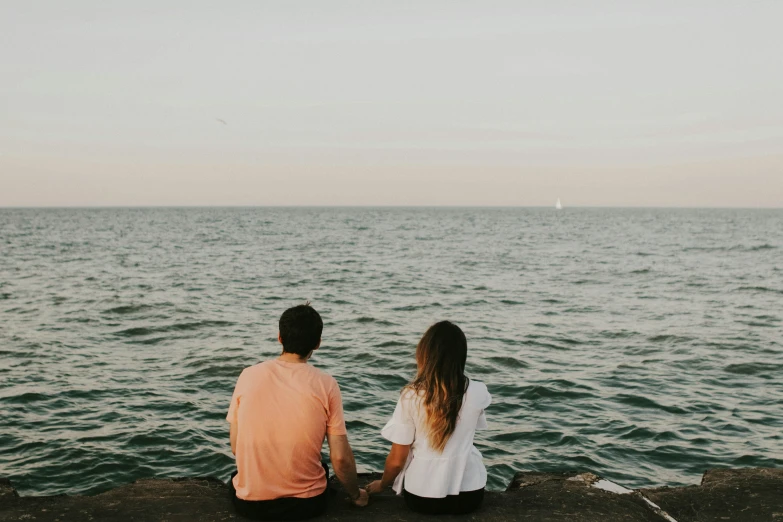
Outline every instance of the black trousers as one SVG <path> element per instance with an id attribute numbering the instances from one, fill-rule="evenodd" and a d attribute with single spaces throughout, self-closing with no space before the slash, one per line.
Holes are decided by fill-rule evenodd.
<path id="1" fill-rule="evenodd" d="M 418 513 L 435 515 L 440 514 L 451 514 L 453 515 L 466 514 L 474 511 L 480 507 L 483 501 L 484 495 L 484 488 L 467 492 L 462 492 L 458 495 L 452 495 L 442 498 L 431 498 L 418 496 L 403 490 L 404 499 L 408 508 Z"/>
<path id="2" fill-rule="evenodd" d="M 238 473 L 234 471 L 228 484 L 230 497 L 236 512 L 241 516 L 249 519 L 263 521 L 287 521 L 304 520 L 321 515 L 326 511 L 330 495 L 328 486 L 322 493 L 314 497 L 304 498 L 285 497 L 269 500 L 249 501 L 237 498 L 232 478 Z M 322 463 L 326 473 L 327 481 L 329 476 L 329 469 L 327 463 Z"/>

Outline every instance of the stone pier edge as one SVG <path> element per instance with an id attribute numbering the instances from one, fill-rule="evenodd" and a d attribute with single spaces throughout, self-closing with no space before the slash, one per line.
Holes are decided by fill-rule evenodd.
<path id="1" fill-rule="evenodd" d="M 523 520 L 546 522 L 564 520 L 579 522 L 704 522 L 713 521 L 762 522 L 783 522 L 783 468 L 743 468 L 739 469 L 714 469 L 706 472 L 698 486 L 646 488 L 632 490 L 589 472 L 563 472 L 559 473 L 517 472 L 504 492 L 487 492 L 484 505 L 478 512 L 460 517 L 464 520 L 500 521 Z M 238 520 L 228 499 L 226 483 L 211 477 L 169 479 L 161 478 L 141 479 L 95 495 L 19 496 L 9 479 L 0 478 L 0 522 L 23 520 L 65 522 L 69 520 L 112 521 L 202 521 Z M 373 498 L 370 507 L 362 509 L 353 508 L 339 498 L 319 520 L 339 521 L 380 520 L 411 521 L 438 520 L 407 511 L 402 499 L 388 492 Z M 380 477 L 379 473 L 362 473 L 359 480 L 363 484 Z M 338 497 L 343 497 L 338 484 L 333 481 Z"/>

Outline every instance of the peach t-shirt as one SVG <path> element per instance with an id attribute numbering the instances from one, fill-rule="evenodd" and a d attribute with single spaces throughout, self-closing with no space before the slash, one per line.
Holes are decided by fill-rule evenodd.
<path id="1" fill-rule="evenodd" d="M 321 494 L 326 486 L 326 476 L 320 461 L 320 452 L 326 434 L 345 435 L 346 431 L 340 390 L 334 378 L 309 364 L 271 360 L 244 369 L 237 382 L 227 416 L 229 422 L 236 423 L 236 461 L 238 473 L 233 480 L 238 498 L 245 500 L 268 500 L 283 497 L 309 498 Z"/>

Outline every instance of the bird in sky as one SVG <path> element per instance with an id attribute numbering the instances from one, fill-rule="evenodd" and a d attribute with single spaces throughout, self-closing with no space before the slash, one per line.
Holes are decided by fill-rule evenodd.
<path id="1" fill-rule="evenodd" d="M 218 118 L 216 118 L 216 122 L 217 121 L 223 124 L 223 125 L 227 125 L 227 122 L 222 119 Z"/>

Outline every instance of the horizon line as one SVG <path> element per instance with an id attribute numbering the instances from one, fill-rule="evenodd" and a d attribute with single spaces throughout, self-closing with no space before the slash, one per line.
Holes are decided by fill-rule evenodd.
<path id="1" fill-rule="evenodd" d="M 220 204 L 206 204 L 204 205 L 37 205 L 0 205 L 0 210 L 41 210 L 45 209 L 58 210 L 123 209 L 189 209 L 230 208 L 243 209 L 258 208 L 346 208 L 411 208 L 457 208 L 496 209 L 555 209 L 554 205 L 477 205 L 473 204 L 451 205 L 393 205 L 361 205 L 298 204 L 284 205 L 242 205 Z M 651 205 L 626 206 L 612 205 L 576 205 L 574 206 L 565 206 L 560 210 L 575 209 L 662 209 L 705 210 L 783 210 L 783 206 L 760 206 L 756 207 L 738 206 L 695 206 Z"/>

